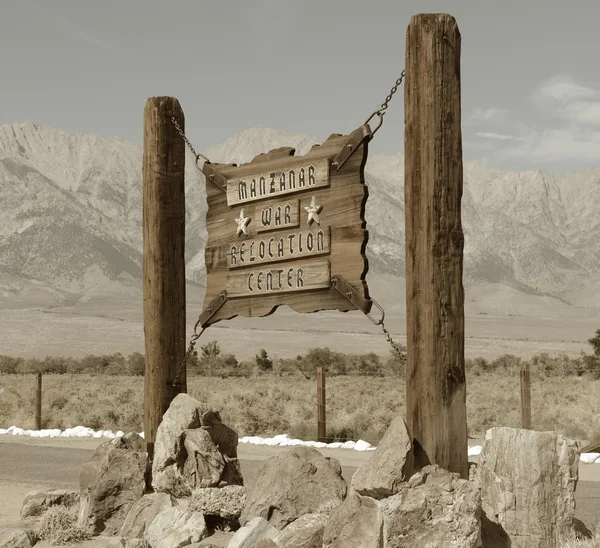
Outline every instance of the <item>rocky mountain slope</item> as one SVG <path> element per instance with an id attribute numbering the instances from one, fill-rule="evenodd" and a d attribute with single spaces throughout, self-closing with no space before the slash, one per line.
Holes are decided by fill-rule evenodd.
<path id="1" fill-rule="evenodd" d="M 142 263 L 142 202 L 141 145 L 90 134 L 71 134 L 29 122 L 0 126 L 0 306 L 9 307 L 31 300 L 71 302 L 89 294 L 118 293 L 139 295 Z M 466 163 L 463 202 L 463 224 L 465 235 L 465 287 L 481 294 L 481 287 L 512 289 L 502 295 L 535 295 L 581 306 L 600 306 L 600 168 L 557 177 L 540 171 L 514 173 L 492 169 L 478 163 Z M 366 217 L 370 236 L 367 252 L 370 262 L 370 281 L 380 275 L 404 276 L 403 155 L 389 156 L 371 155 L 366 168 L 366 182 L 369 188 Z M 288 134 L 263 127 L 242 131 L 204 153 L 214 162 L 247 162 L 257 154 L 282 146 L 295 146 L 298 154 L 305 154 L 317 140 L 309 135 Z M 186 173 L 186 267 L 188 279 L 201 285 L 204 278 L 204 219 L 206 211 L 203 176 L 194 168 L 193 157 L 188 151 Z"/>

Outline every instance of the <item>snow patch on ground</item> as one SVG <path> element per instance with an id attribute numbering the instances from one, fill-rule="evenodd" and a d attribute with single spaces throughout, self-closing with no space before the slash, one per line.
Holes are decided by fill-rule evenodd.
<path id="1" fill-rule="evenodd" d="M 317 448 L 350 449 L 358 451 L 373 451 L 377 448 L 363 440 L 327 443 L 314 441 L 307 441 L 291 438 L 286 434 L 280 434 L 270 438 L 265 438 L 258 436 L 246 436 L 239 438 L 239 443 L 273 446 L 304 446 Z M 78 426 L 61 431 L 60 429 L 26 430 L 16 426 L 12 426 L 7 429 L 0 429 L 0 435 L 28 436 L 35 437 L 66 438 L 84 437 L 91 438 L 107 438 L 112 439 L 126 435 L 122 431 L 114 432 L 110 430 L 95 431 L 89 427 Z M 580 462 L 587 463 L 600 463 L 600 453 L 585 453 L 580 455 Z M 468 456 L 479 456 L 482 450 L 482 445 L 476 445 L 468 448 Z M 139 436 L 144 437 L 143 431 Z"/>

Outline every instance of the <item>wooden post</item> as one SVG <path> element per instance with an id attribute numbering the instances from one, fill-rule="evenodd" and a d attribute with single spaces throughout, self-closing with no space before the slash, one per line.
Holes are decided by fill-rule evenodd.
<path id="1" fill-rule="evenodd" d="M 520 376 L 521 409 L 521 425 L 522 429 L 532 429 L 531 408 L 531 388 L 530 365 L 528 362 L 521 365 Z"/>
<path id="2" fill-rule="evenodd" d="M 407 423 L 414 439 L 416 466 L 435 464 L 468 478 L 468 459 L 464 346 L 463 234 L 461 222 L 461 203 L 463 184 L 460 67 L 461 36 L 455 19 L 447 14 L 418 14 L 411 18 L 406 37 L 405 120 L 405 215 L 407 350 Z"/>
<path id="3" fill-rule="evenodd" d="M 42 373 L 38 371 L 37 375 L 36 392 L 36 400 L 35 423 L 35 430 L 42 430 Z"/>
<path id="4" fill-rule="evenodd" d="M 318 366 L 317 369 L 317 376 L 316 374 L 317 385 L 317 441 L 322 442 L 326 442 L 326 399 L 325 376 L 322 367 Z"/>
<path id="5" fill-rule="evenodd" d="M 172 122 L 172 116 L 184 130 L 184 115 L 177 99 L 170 97 L 152 97 L 147 100 L 144 111 L 143 196 L 143 298 L 145 347 L 144 432 L 148 455 L 152 460 L 157 429 L 171 402 L 178 393 L 187 391 L 185 370 L 180 374 L 178 388 L 173 387 L 172 383 L 185 355 L 186 311 L 184 246 L 185 230 L 185 201 L 184 190 L 185 144 Z"/>

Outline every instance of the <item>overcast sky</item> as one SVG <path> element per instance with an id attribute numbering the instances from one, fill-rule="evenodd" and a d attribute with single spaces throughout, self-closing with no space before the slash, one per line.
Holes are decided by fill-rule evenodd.
<path id="1" fill-rule="evenodd" d="M 324 138 L 333 133 L 348 133 L 357 127 L 380 105 L 404 66 L 406 28 L 412 15 L 421 12 L 448 12 L 456 18 L 462 35 L 462 118 L 464 158 L 504 169 L 543 169 L 557 173 L 600 165 L 600 3 L 596 0 L 452 0 L 440 1 L 412 0 L 79 0 L 0 0 L 0 123 L 33 121 L 70 132 L 96 133 L 142 143 L 144 101 L 152 95 L 177 96 L 184 110 L 188 136 L 198 150 L 220 143 L 239 130 L 262 126 Z M 399 90 L 388 108 L 384 125 L 370 146 L 373 153 L 395 154 L 403 149 L 403 90 Z"/>

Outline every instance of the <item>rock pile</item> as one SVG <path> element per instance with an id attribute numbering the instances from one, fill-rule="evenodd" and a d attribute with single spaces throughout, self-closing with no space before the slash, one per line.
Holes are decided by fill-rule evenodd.
<path id="1" fill-rule="evenodd" d="M 79 527 L 95 538 L 99 546 L 119 546 L 127 548 L 358 548 L 480 548 L 530 548 L 551 548 L 574 531 L 574 495 L 578 474 L 578 445 L 552 433 L 500 428 L 489 430 L 477 470 L 469 481 L 433 465 L 416 471 L 411 437 L 402 418 L 395 418 L 370 460 L 357 469 L 348 487 L 338 461 L 308 447 L 291 447 L 262 462 L 250 487 L 244 486 L 237 455 L 237 434 L 222 423 L 219 414 L 185 394 L 177 395 L 157 431 L 151 485 L 147 485 L 148 471 L 141 438 L 133 433 L 101 445 L 81 471 L 80 492 L 37 492 L 27 496 L 22 509 L 23 525 L 0 534 L 0 548 L 34 546 L 37 540 L 30 523 L 52 505 L 79 505 Z"/>

